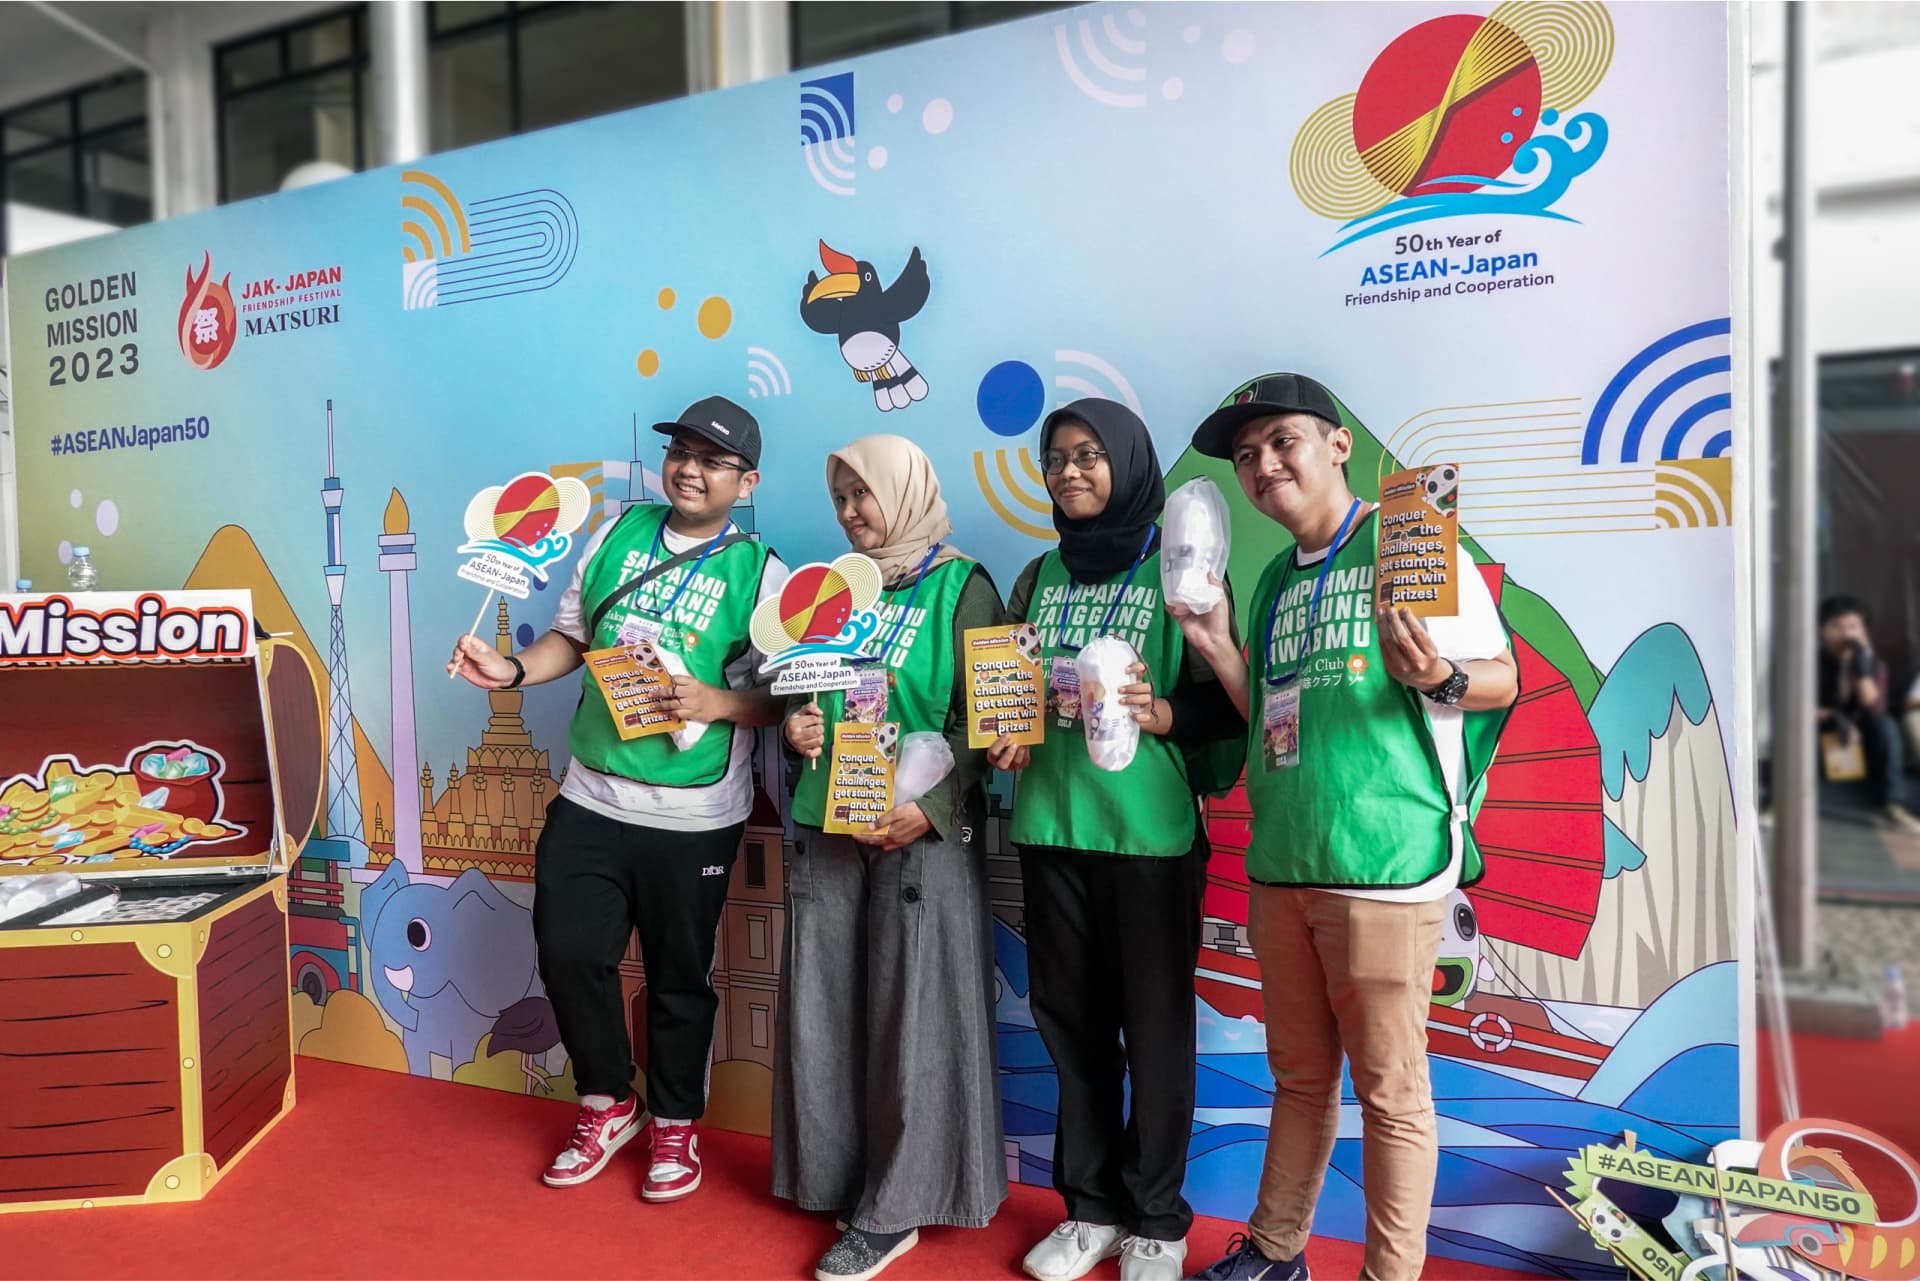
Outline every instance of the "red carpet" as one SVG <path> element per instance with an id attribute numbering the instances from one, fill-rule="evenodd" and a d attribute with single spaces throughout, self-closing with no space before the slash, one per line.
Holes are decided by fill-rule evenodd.
<path id="1" fill-rule="evenodd" d="M 1801 1115 L 1846 1121 L 1864 1127 L 1899 1145 L 1911 1156 L 1920 1160 L 1920 1108 L 1915 1105 L 1914 1088 L 1920 1077 L 1920 1020 L 1875 1042 L 1802 1035 L 1793 1036 Z M 1778 1124 L 1780 1113 L 1769 1034 L 1762 1030 L 1759 1041 L 1759 1112 L 1762 1134 Z"/>
<path id="2" fill-rule="evenodd" d="M 0 1216 L 0 1276 L 154 1278 L 406 1277 L 411 1281 L 464 1277 L 806 1278 L 836 1233 L 826 1217 L 801 1213 L 768 1197 L 769 1151 L 766 1141 L 709 1130 L 702 1135 L 705 1183 L 694 1197 L 668 1207 L 638 1201 L 639 1163 L 625 1153 L 594 1184 L 563 1192 L 544 1188 L 536 1177 L 572 1120 L 568 1106 L 302 1058 L 298 1062 L 299 1105 L 207 1200 L 198 1203 Z M 895 1279 L 1016 1277 L 1022 1255 L 1059 1217 L 1059 1201 L 1049 1188 L 1019 1187 L 987 1230 L 933 1229 L 884 1275 Z M 1358 1274 L 1359 1246 L 1316 1240 L 1309 1255 L 1316 1276 L 1332 1281 Z M 1196 1267 L 1218 1255 L 1236 1224 L 1202 1218 L 1188 1237 Z M 1473 1281 L 1517 1275 L 1434 1259 L 1426 1275 L 1434 1281 Z M 1117 1278 L 1117 1262 L 1092 1272 L 1094 1278 Z"/>

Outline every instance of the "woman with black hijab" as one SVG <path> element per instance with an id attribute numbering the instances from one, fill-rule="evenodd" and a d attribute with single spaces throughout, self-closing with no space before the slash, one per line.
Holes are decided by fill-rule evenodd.
<path id="1" fill-rule="evenodd" d="M 1010 833 L 1023 862 L 1030 1009 L 1058 1072 L 1059 1100 L 1053 1170 L 1067 1218 L 1025 1256 L 1024 1271 L 1041 1281 L 1068 1281 L 1119 1254 L 1123 1281 L 1172 1281 L 1184 1275 L 1185 1237 L 1193 1213 L 1182 1195 L 1196 1084 L 1194 967 L 1201 939 L 1207 848 L 1195 791 L 1210 784 L 1189 774 L 1188 749 L 1203 741 L 1237 741 L 1245 726 L 1204 661 L 1190 653 L 1162 602 L 1158 518 L 1164 504 L 1164 480 L 1150 436 L 1138 416 L 1111 400 L 1083 399 L 1054 412 L 1042 426 L 1042 459 L 1060 543 L 1022 571 L 1009 598 L 1009 615 L 1038 626 L 1048 687 L 1046 741 L 1029 749 L 1000 741 L 988 753 L 995 767 L 1022 771 Z M 1120 696 L 1142 730 L 1138 750 L 1126 769 L 1109 773 L 1091 761 L 1082 728 L 1074 654 L 1102 634 L 1130 643 L 1140 660 Z"/>

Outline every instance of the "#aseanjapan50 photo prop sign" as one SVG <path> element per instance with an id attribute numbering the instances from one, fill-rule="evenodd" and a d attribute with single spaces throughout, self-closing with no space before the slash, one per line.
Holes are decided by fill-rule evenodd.
<path id="1" fill-rule="evenodd" d="M 761 481 L 733 523 L 820 577 L 773 621 L 792 668 L 821 681 L 855 609 L 825 571 L 847 552 L 821 476 L 826 452 L 873 431 L 907 431 L 935 464 L 961 546 L 1005 589 L 1055 540 L 1037 433 L 1050 408 L 1088 394 L 1128 404 L 1150 426 L 1172 490 L 1203 475 L 1225 496 L 1231 582 L 1241 608 L 1286 537 L 1249 504 L 1230 466 L 1189 450 L 1198 420 L 1268 371 L 1307 372 L 1333 390 L 1354 440 L 1351 483 L 1370 500 L 1398 472 L 1428 473 L 1437 509 L 1509 623 L 1525 696 L 1505 727 L 1475 827 L 1488 875 L 1452 899 L 1427 1025 L 1442 1148 L 1430 1250 L 1524 1273 L 1584 1277 L 1615 1269 L 1551 1189 L 1576 1154 L 1628 1132 L 1659 1159 L 1697 1163 L 1740 1130 L 1742 949 L 1752 930 L 1739 875 L 1735 551 L 1745 537 L 1729 221 L 1728 16 L 1715 4 L 1440 3 L 1093 4 L 428 159 L 10 260 L 7 281 L 25 574 L 57 582 L 74 544 L 89 545 L 106 586 L 250 586 L 259 618 L 325 674 L 329 789 L 290 920 L 302 1050 L 526 1093 L 572 1088 L 531 945 L 532 856 L 563 772 L 577 682 L 485 694 L 432 676 L 479 603 L 446 561 L 462 531 L 526 591 L 487 599 L 477 634 L 517 650 L 547 629 L 567 578 L 522 564 L 507 489 L 526 483 L 587 496 L 572 551 L 633 504 L 661 501 L 659 422 L 712 393 L 746 404 L 763 427 Z M 1246 801 L 1239 789 L 1205 803 L 1212 845 L 1187 1196 L 1201 1213 L 1241 1218 L 1257 1185 L 1273 1087 L 1246 924 Z M 1057 1089 L 1029 1007 L 1017 857 L 1003 839 L 1015 789 L 997 776 L 978 838 L 992 867 L 1004 1127 L 1021 1180 L 1050 1182 Z M 712 1120 L 763 1125 L 778 1021 L 779 951 L 722 938 Z M 1358 1239 L 1363 1219 L 1357 1106 L 1348 1099 L 1315 1230 Z M 1327 645 L 1366 639 L 1377 570 L 1326 585 Z M 762 753 L 748 842 L 778 868 L 785 805 L 777 753 Z M 743 857 L 729 898 L 780 911 L 779 876 L 749 882 Z M 1310 665 L 1302 679 L 1365 684 L 1385 671 Z M 485 529 L 467 528 L 470 499 L 498 486 Z M 644 984 L 634 962 L 622 972 L 628 1006 Z"/>

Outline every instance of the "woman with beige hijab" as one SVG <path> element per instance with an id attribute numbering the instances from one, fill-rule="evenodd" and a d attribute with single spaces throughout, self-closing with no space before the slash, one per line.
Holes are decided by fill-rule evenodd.
<path id="1" fill-rule="evenodd" d="M 845 1227 L 814 1273 L 822 1281 L 863 1281 L 914 1246 L 922 1226 L 984 1227 L 1007 1194 L 996 1080 L 993 958 L 984 844 L 984 751 L 969 749 L 964 716 L 962 632 L 1002 621 L 1001 599 L 983 567 L 947 544 L 952 528 L 932 464 L 917 446 L 903 437 L 875 434 L 828 455 L 826 481 L 849 547 L 881 567 L 880 625 L 856 665 L 862 683 L 853 689 L 795 701 L 785 719 L 784 740 L 803 759 L 792 810 L 797 836 L 788 875 L 787 933 L 777 1034 L 773 1115 L 773 1191 L 803 1208 L 836 1213 Z M 951 774 L 919 800 L 894 807 L 863 834 L 824 834 L 832 734 L 852 720 L 896 725 L 899 737 L 928 730 L 944 735 L 956 762 Z"/>

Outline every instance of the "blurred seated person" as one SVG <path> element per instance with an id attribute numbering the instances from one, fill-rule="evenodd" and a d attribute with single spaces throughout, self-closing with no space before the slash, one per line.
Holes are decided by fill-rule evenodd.
<path id="1" fill-rule="evenodd" d="M 1910 752 L 1920 753 L 1920 675 L 1916 675 L 1907 695 L 1904 716 L 1904 721 L 1907 737 L 1907 745 Z"/>
<path id="2" fill-rule="evenodd" d="M 1866 603 L 1851 597 L 1833 597 L 1822 605 L 1819 618 L 1821 644 L 1818 667 L 1818 723 L 1821 733 L 1835 735 L 1844 746 L 1859 742 L 1866 761 L 1868 782 L 1874 804 L 1888 822 L 1906 832 L 1920 835 L 1920 821 L 1906 808 L 1904 750 L 1899 726 L 1888 710 L 1890 689 L 1886 665 L 1874 654 L 1869 630 L 1870 616 Z"/>

